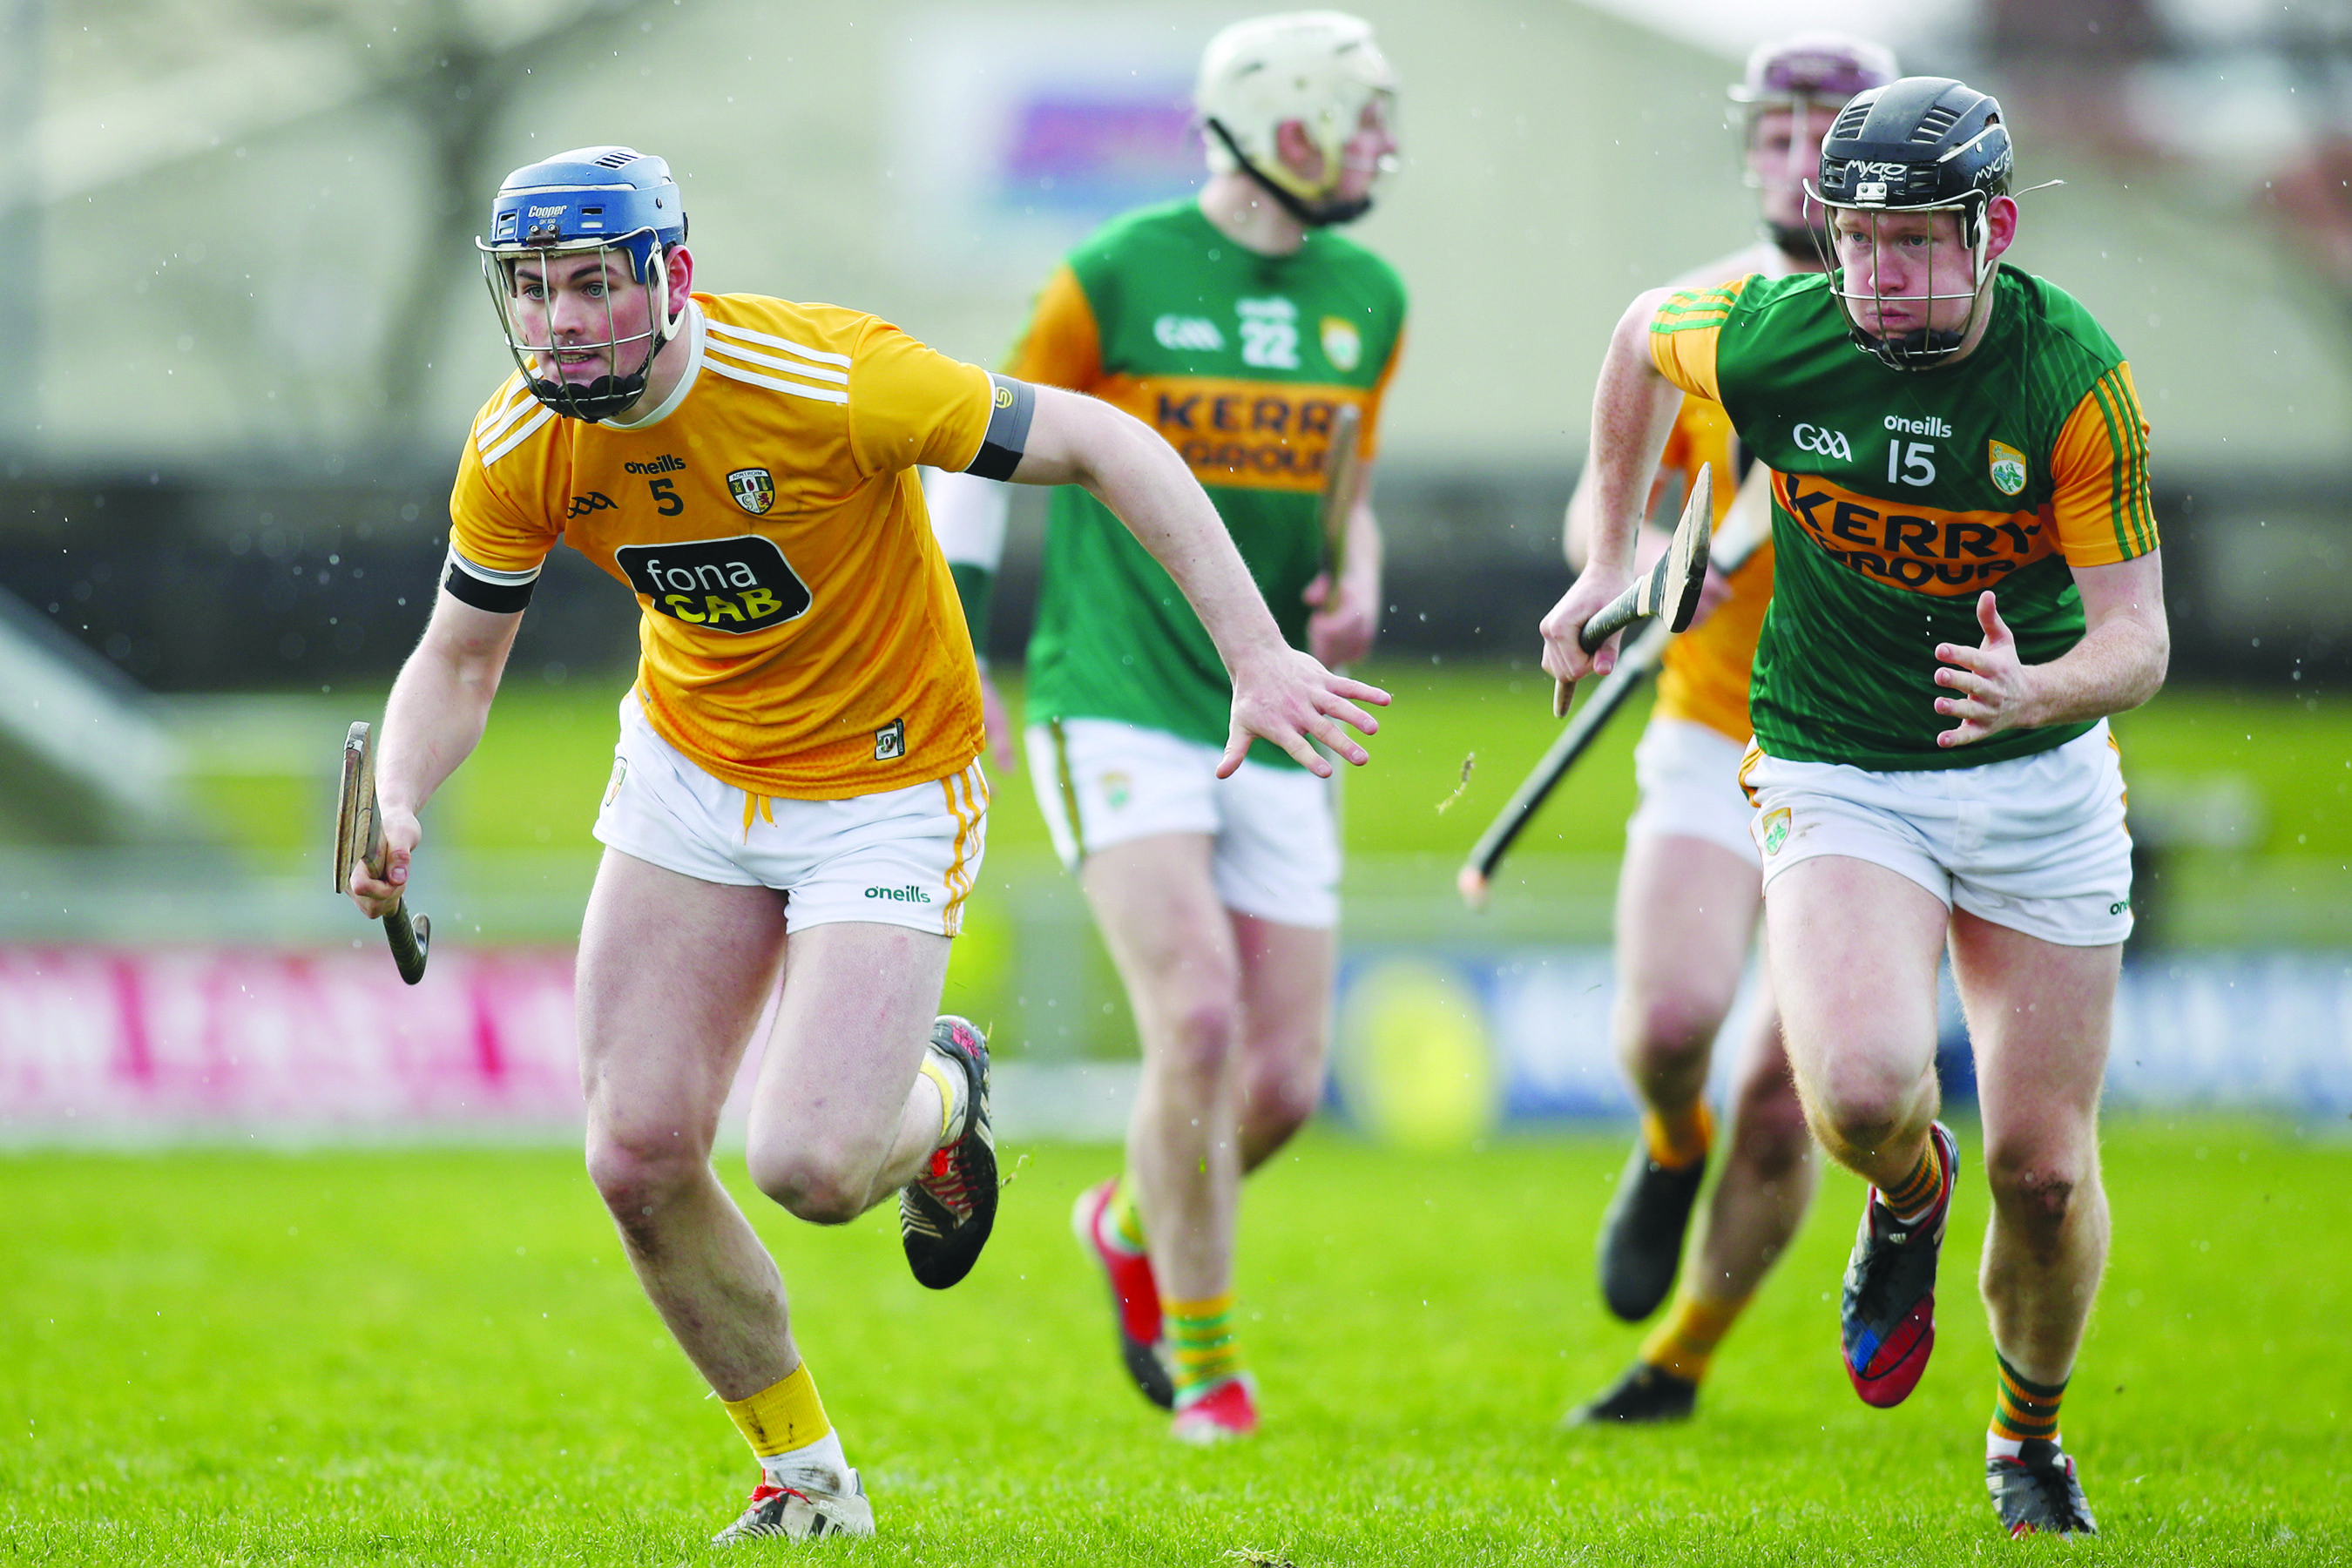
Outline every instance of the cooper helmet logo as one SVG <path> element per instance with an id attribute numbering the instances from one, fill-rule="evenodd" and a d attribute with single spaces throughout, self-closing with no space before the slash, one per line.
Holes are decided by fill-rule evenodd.
<path id="1" fill-rule="evenodd" d="M 735 500 L 744 510 L 754 515 L 764 515 L 772 508 L 775 497 L 773 481 L 769 470 L 763 468 L 749 468 L 730 471 L 727 477 L 728 487 Z"/>
<path id="2" fill-rule="evenodd" d="M 1854 457 L 1845 434 L 1808 423 L 1800 423 L 1792 430 L 1792 440 L 1801 448 L 1822 456 L 1851 462 Z"/>

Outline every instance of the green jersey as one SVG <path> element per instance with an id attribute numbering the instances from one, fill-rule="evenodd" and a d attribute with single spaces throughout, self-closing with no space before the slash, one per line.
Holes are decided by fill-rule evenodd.
<path id="1" fill-rule="evenodd" d="M 1303 647 L 1308 609 L 1300 596 L 1320 568 L 1318 500 L 1332 422 L 1342 405 L 1361 409 L 1359 451 L 1368 459 L 1376 448 L 1378 406 L 1402 342 L 1406 305 L 1401 279 L 1386 263 L 1338 233 L 1315 229 L 1291 256 L 1260 256 L 1221 234 L 1189 198 L 1139 210 L 1112 221 L 1073 251 L 1043 289 L 1008 374 L 1093 395 L 1150 424 L 1177 449 L 1211 497 L 1287 641 Z M 1228 733 L 1231 684 L 1210 638 L 1171 577 L 1108 509 L 1079 487 L 1061 487 L 1052 497 L 1036 622 L 1028 651 L 1026 709 L 1031 719 L 1108 718 L 1222 746 Z M 1251 759 L 1295 767 L 1279 749 L 1259 741 Z"/>
<path id="2" fill-rule="evenodd" d="M 1651 348 L 1660 371 L 1686 392 L 1719 401 L 1748 448 L 1773 471 L 1776 584 L 1756 658 L 1749 708 L 1757 742 L 1771 757 L 1890 771 L 1974 766 L 2041 752 L 2085 732 L 2087 721 L 2000 732 L 1960 749 L 1940 748 L 1936 737 L 1954 721 L 1935 711 L 1937 643 L 1978 646 L 1977 595 L 1992 588 L 2024 663 L 2049 662 L 2081 640 L 2085 622 L 2070 568 L 2123 562 L 2156 549 L 2158 539 L 2147 489 L 2147 429 L 2127 365 L 2111 339 L 2075 300 L 2044 281 L 2004 266 L 1998 276 L 1988 332 L 1967 357 L 1932 371 L 1897 371 L 1854 349 L 1828 278 L 1749 279 L 1674 295 L 1652 321 Z"/>

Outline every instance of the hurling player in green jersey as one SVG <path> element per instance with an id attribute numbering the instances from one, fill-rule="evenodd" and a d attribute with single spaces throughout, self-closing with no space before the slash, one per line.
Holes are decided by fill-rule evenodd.
<path id="1" fill-rule="evenodd" d="M 1127 1373 L 1186 1440 L 1214 1441 L 1253 1432 L 1258 1417 L 1235 1331 L 1234 1255 L 1241 1182 L 1311 1114 L 1320 1097 L 1334 972 L 1339 850 L 1326 781 L 1265 746 L 1221 766 L 1225 677 L 1163 568 L 1127 543 L 1093 494 L 1066 487 L 1052 500 L 1026 697 L 1031 775 L 1059 852 L 1079 879 L 1129 992 L 1145 1058 L 1124 1173 L 1079 1194 L 1073 1223 L 1107 1279 Z M 1196 196 L 1125 215 L 1084 241 L 1045 283 L 1008 374 L 1092 394 L 1154 426 L 1204 486 L 1286 637 L 1336 667 L 1369 652 L 1377 625 L 1381 544 L 1369 505 L 1355 505 L 1337 582 L 1323 571 L 1318 503 L 1337 415 L 1350 405 L 1360 413 L 1360 456 L 1376 450 L 1378 406 L 1403 338 L 1404 289 L 1388 264 L 1333 230 L 1369 209 L 1375 180 L 1395 159 L 1388 113 L 1395 79 L 1364 22 L 1332 11 L 1265 16 L 1226 27 L 1207 47 L 1196 95 L 1212 174 Z M 939 475 L 932 510 L 978 640 L 986 637 L 985 587 L 1002 545 L 1002 511 L 990 492 Z"/>
<path id="2" fill-rule="evenodd" d="M 2011 1535 L 2095 1530 L 2058 1416 L 2108 1247 L 2095 1122 L 2122 943 L 2131 924 L 2122 776 L 2105 719 L 2154 695 L 2169 656 L 2142 416 L 2121 352 L 2081 306 L 2053 285 L 1998 263 L 2017 233 L 2009 131 L 1998 102 L 1948 78 L 1907 78 L 1856 96 L 1825 141 L 1814 196 L 1827 210 L 1828 273 L 1642 296 L 1619 323 L 1595 394 L 1593 562 L 1543 624 L 1546 669 L 1570 680 L 1613 663 L 1612 647 L 1585 657 L 1576 632 L 1626 582 L 1642 502 L 1683 395 L 1713 398 L 1773 476 L 1776 588 L 1758 652 L 1750 703 L 1755 739 L 1742 769 L 1764 867 L 1768 947 L 1790 1055 L 1812 1130 L 1830 1155 L 1873 1183 L 1843 1284 L 1840 1330 L 1848 1378 L 1866 1404 L 1894 1405 L 1917 1384 L 1932 1345 L 1935 1272 L 1958 1166 L 1958 1143 L 1937 1118 L 1935 975 L 1947 946 L 1974 1041 L 1992 1211 L 1980 1274 L 1998 1372 L 1985 1473 L 1996 1511 Z"/>

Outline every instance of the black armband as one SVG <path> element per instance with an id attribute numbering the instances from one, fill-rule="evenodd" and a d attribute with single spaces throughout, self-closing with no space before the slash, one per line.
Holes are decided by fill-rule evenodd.
<path id="1" fill-rule="evenodd" d="M 1009 480 L 1023 457 L 1034 409 L 1034 389 L 1030 384 L 1005 375 L 992 374 L 992 394 L 991 418 L 979 451 L 964 471 L 984 479 L 1000 481 Z"/>
<path id="2" fill-rule="evenodd" d="M 452 596 L 472 607 L 494 614 L 521 613 L 530 600 L 541 569 L 537 564 L 524 571 L 505 571 L 479 565 L 462 557 L 452 545 L 448 554 L 442 586 Z"/>

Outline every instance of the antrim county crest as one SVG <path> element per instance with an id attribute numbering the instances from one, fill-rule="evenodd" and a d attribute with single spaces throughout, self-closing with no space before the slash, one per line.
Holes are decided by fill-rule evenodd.
<path id="1" fill-rule="evenodd" d="M 2024 453 L 1997 439 L 1989 441 L 1990 473 L 1994 485 L 2004 496 L 2017 496 L 2026 488 L 2027 471 Z"/>
<path id="2" fill-rule="evenodd" d="M 763 516 L 772 509 L 774 500 L 774 487 L 770 471 L 763 468 L 749 468 L 730 471 L 727 477 L 729 488 L 738 504 L 748 512 Z"/>

